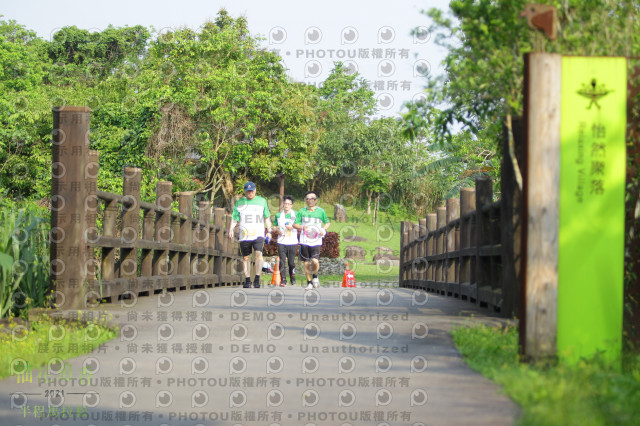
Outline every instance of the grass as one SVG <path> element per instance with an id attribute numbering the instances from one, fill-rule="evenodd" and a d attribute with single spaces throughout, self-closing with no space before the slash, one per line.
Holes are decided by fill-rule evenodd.
<path id="1" fill-rule="evenodd" d="M 637 425 L 640 418 L 640 355 L 625 356 L 622 369 L 598 359 L 583 360 L 574 366 L 559 363 L 554 365 L 537 365 L 521 363 L 518 354 L 518 335 L 515 326 L 501 329 L 482 326 L 456 328 L 452 334 L 457 347 L 471 367 L 502 386 L 505 393 L 522 407 L 523 413 L 517 424 L 526 426 L 541 425 Z"/>
<path id="2" fill-rule="evenodd" d="M 63 360 L 90 352 L 103 343 L 116 337 L 117 331 L 108 328 L 95 322 L 67 321 L 56 320 L 41 314 L 38 319 L 32 322 L 28 323 L 17 318 L 5 319 L 5 327 L 0 329 L 0 375 L 0 379 L 15 375 L 18 381 L 25 377 L 31 377 L 28 373 L 34 368 L 38 368 L 46 365 L 53 360 Z M 78 375 L 82 372 L 74 372 Z"/>

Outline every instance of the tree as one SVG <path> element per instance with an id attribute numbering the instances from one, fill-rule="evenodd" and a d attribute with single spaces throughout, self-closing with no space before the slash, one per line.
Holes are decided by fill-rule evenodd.
<path id="1" fill-rule="evenodd" d="M 14 198 L 33 196 L 41 185 L 36 182 L 43 167 L 47 166 L 46 161 L 41 154 L 41 113 L 38 106 L 43 103 L 42 83 L 46 73 L 46 64 L 39 59 L 42 43 L 33 32 L 13 21 L 0 21 L 0 186 Z"/>
<path id="2" fill-rule="evenodd" d="M 302 181 L 309 176 L 308 165 L 309 146 L 317 139 L 313 92 L 289 81 L 282 66 L 280 57 L 259 47 L 258 40 L 250 35 L 245 18 L 233 18 L 222 9 L 215 21 L 205 23 L 199 31 L 184 29 L 162 34 L 150 44 L 148 57 L 143 64 L 137 80 L 140 89 L 137 97 L 154 109 L 154 124 L 147 151 L 150 156 L 173 170 L 188 170 L 193 176 L 197 192 L 210 193 L 212 200 L 220 191 L 228 207 L 232 207 L 238 186 L 245 179 L 268 181 L 279 175 L 286 174 L 296 181 Z M 187 166 L 177 164 L 187 162 Z"/>
<path id="3" fill-rule="evenodd" d="M 450 17 L 435 7 L 425 12 L 433 22 L 430 30 L 436 34 L 436 43 L 449 51 L 444 61 L 445 75 L 440 77 L 427 76 L 425 93 L 427 101 L 411 103 L 405 118 L 405 133 L 414 137 L 425 127 L 432 129 L 437 140 L 441 143 L 451 140 L 453 128 L 459 127 L 469 130 L 475 141 L 482 144 L 484 150 L 490 150 L 501 158 L 500 143 L 503 123 L 508 115 L 522 115 L 524 54 L 535 50 L 580 55 L 612 55 L 635 56 L 639 45 L 638 30 L 638 3 L 634 1 L 592 0 L 553 2 L 559 9 L 561 29 L 557 40 L 549 41 L 530 29 L 520 15 L 528 1 L 495 2 L 491 0 L 455 0 L 450 3 Z"/>
<path id="4" fill-rule="evenodd" d="M 349 75 L 341 62 L 336 62 L 333 69 L 318 91 L 320 99 L 318 107 L 323 134 L 319 147 L 313 159 L 317 172 L 310 184 L 308 189 L 312 189 L 318 184 L 326 182 L 330 178 L 338 176 L 342 180 L 346 177 L 353 177 L 358 172 L 354 159 L 359 159 L 364 148 L 362 144 L 370 117 L 375 111 L 375 104 L 374 93 L 368 88 L 366 82 L 356 73 Z"/>
<path id="5" fill-rule="evenodd" d="M 115 28 L 110 25 L 101 32 L 92 32 L 72 26 L 63 27 L 54 34 L 51 41 L 47 46 L 48 55 L 52 62 L 66 69 L 58 72 L 72 77 L 91 80 L 92 77 L 104 77 L 110 74 L 127 60 L 131 60 L 143 55 L 150 35 L 149 31 L 144 27 L 139 25 L 132 27 Z"/>
<path id="6" fill-rule="evenodd" d="M 317 149 L 317 144 L 322 134 L 322 128 L 318 125 L 317 104 L 317 94 L 314 87 L 300 83 L 286 83 L 284 87 L 282 99 L 274 121 L 279 125 L 269 132 L 269 157 L 265 159 L 265 169 L 275 173 L 279 181 L 280 208 L 282 208 L 283 198 L 285 194 L 284 185 L 287 176 L 296 183 L 302 184 L 313 177 L 314 169 L 311 165 L 311 159 Z"/>

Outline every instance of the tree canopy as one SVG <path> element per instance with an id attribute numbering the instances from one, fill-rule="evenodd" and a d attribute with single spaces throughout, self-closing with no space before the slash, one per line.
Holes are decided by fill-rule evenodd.
<path id="1" fill-rule="evenodd" d="M 0 106 L 0 185 L 7 196 L 41 199 L 50 196 L 50 172 L 51 106 L 80 105 L 92 107 L 90 145 L 100 153 L 99 188 L 114 192 L 121 191 L 123 166 L 143 168 L 143 197 L 152 198 L 157 180 L 171 180 L 176 191 L 194 191 L 229 208 L 245 180 L 253 180 L 264 188 L 272 187 L 279 178 L 294 186 L 331 192 L 335 187 L 370 205 L 373 194 L 395 193 L 394 203 L 405 204 L 399 190 L 408 178 L 398 171 L 384 175 L 384 185 L 363 185 L 360 177 L 386 170 L 395 158 L 390 151 L 404 152 L 412 146 L 401 134 L 397 119 L 376 120 L 376 101 L 368 83 L 356 73 L 348 72 L 339 61 L 320 88 L 290 80 L 279 56 L 261 46 L 259 38 L 251 35 L 246 18 L 234 18 L 222 9 L 213 22 L 205 22 L 199 29 L 181 28 L 160 32 L 140 26 L 119 28 L 109 27 L 98 33 L 71 26 L 62 28 L 47 42 L 14 21 L 0 21 Z M 408 153 L 402 158 L 420 159 Z"/>

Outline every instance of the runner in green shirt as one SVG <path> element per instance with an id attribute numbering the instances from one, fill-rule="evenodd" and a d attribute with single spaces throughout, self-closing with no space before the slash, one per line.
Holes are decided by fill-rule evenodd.
<path id="1" fill-rule="evenodd" d="M 301 231 L 300 242 L 300 259 L 304 262 L 307 281 L 307 289 L 317 288 L 319 284 L 318 274 L 319 268 L 319 260 L 323 237 L 325 236 L 330 223 L 325 211 L 321 207 L 317 206 L 318 195 L 315 191 L 310 191 L 305 194 L 305 200 L 307 207 L 303 208 L 297 212 L 294 227 Z"/>
<path id="2" fill-rule="evenodd" d="M 237 224 L 240 223 L 239 236 L 240 248 L 243 259 L 243 269 L 245 280 L 244 288 L 251 288 L 250 270 L 251 262 L 250 256 L 253 249 L 255 256 L 255 269 L 254 288 L 260 288 L 260 279 L 263 261 L 262 252 L 265 240 L 265 229 L 271 229 L 270 212 L 266 200 L 262 197 L 256 195 L 256 185 L 252 182 L 247 182 L 244 186 L 244 197 L 239 199 L 234 206 L 229 232 L 229 238 L 234 239 L 234 230 Z"/>

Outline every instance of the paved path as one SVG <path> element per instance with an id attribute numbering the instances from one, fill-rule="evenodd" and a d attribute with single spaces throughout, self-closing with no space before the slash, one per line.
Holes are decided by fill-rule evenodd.
<path id="1" fill-rule="evenodd" d="M 511 425 L 519 415 L 519 408 L 492 383 L 467 367 L 455 349 L 448 332 L 454 324 L 466 324 L 473 313 L 473 321 L 501 322 L 465 302 L 408 289 L 368 287 L 349 289 L 333 287 L 311 290 L 289 287 L 253 289 L 226 288 L 186 291 L 164 296 L 153 296 L 125 302 L 128 306 L 112 306 L 109 311 L 121 326 L 120 336 L 91 354 L 72 359 L 61 373 L 34 370 L 32 382 L 16 384 L 16 377 L 0 381 L 0 422 L 1 426 L 54 425 L 248 425 Z M 60 418 L 36 419 L 33 413 L 39 410 L 65 412 Z M 88 417 L 73 420 L 79 413 Z"/>

